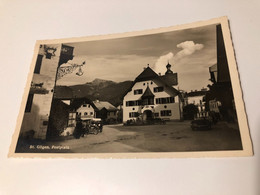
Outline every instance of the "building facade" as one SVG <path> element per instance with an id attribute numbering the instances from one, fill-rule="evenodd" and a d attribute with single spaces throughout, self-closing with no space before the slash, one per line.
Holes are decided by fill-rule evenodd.
<path id="1" fill-rule="evenodd" d="M 95 118 L 99 118 L 103 120 L 105 122 L 113 121 L 117 121 L 117 108 L 116 108 L 110 103 L 106 101 L 100 101 L 98 100 L 92 101 L 86 98 L 86 100 L 83 99 L 82 103 L 77 104 L 77 105 L 75 108 L 72 104 L 71 109 L 71 113 L 75 113 L 76 115 L 77 116 L 72 118 L 79 118 L 83 120 Z"/>
<path id="2" fill-rule="evenodd" d="M 95 118 L 95 111 L 91 104 L 83 104 L 77 109 L 76 113 L 78 117 L 79 116 L 82 119 L 90 119 Z"/>
<path id="3" fill-rule="evenodd" d="M 207 89 L 205 88 L 200 89 L 202 90 L 198 90 L 192 91 L 190 92 L 185 94 L 185 106 L 188 105 L 192 104 L 196 106 L 198 108 L 198 112 L 204 112 L 205 110 L 205 98 L 207 91 Z"/>
<path id="4" fill-rule="evenodd" d="M 213 107 L 217 107 L 217 113 L 218 111 L 223 119 L 230 122 L 234 122 L 237 121 L 237 118 L 234 98 L 232 84 L 231 82 L 229 69 L 224 40 L 221 26 L 220 24 L 216 26 L 217 49 L 217 64 L 209 67 L 210 79 L 213 84 L 208 86 L 210 90 L 209 91 L 206 96 L 206 106 L 207 110 L 211 111 L 215 111 Z"/>
<path id="5" fill-rule="evenodd" d="M 162 76 L 155 73 L 149 66 L 136 78 L 131 87 L 124 96 L 123 101 L 123 123 L 125 123 L 129 120 L 140 120 L 145 121 L 150 120 L 153 118 L 159 118 L 171 120 L 178 120 L 182 119 L 182 98 L 179 91 L 172 87 L 178 85 L 177 77 L 177 73 L 174 73 L 170 70 L 171 66 L 168 62 L 166 67 L 167 69 L 166 74 Z"/>
<path id="6" fill-rule="evenodd" d="M 73 51 L 73 48 L 60 44 L 54 44 L 50 45 L 40 45 L 33 76 L 30 89 L 28 96 L 23 119 L 20 132 L 20 137 L 26 137 L 28 132 L 34 132 L 33 137 L 37 139 L 46 139 L 46 136 L 49 123 L 50 112 L 52 104 L 54 88 L 55 86 L 57 69 L 64 60 L 64 56 L 69 59 L 73 59 L 73 55 L 69 55 L 63 50 L 67 48 Z"/>
<path id="7" fill-rule="evenodd" d="M 106 101 L 102 101 L 96 100 L 97 101 L 93 101 L 94 107 L 95 105 L 96 114 L 97 118 L 101 118 L 103 121 L 108 122 L 113 122 L 117 121 L 117 111 L 118 109 L 110 103 Z"/>

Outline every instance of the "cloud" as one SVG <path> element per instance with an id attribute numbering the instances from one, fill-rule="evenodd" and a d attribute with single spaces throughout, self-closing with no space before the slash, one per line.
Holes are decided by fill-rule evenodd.
<path id="1" fill-rule="evenodd" d="M 161 56 L 158 58 L 153 68 L 155 72 L 163 74 L 166 72 L 166 66 L 170 60 L 174 57 L 174 54 L 171 52 L 168 53 L 168 54 Z"/>
<path id="2" fill-rule="evenodd" d="M 196 44 L 192 41 L 187 41 L 183 42 L 177 45 L 177 48 L 183 49 L 182 50 L 178 52 L 174 58 L 174 61 L 176 61 L 184 57 L 192 54 L 196 51 L 200 50 L 205 46 L 202 44 L 197 44 L 199 43 Z"/>
<path id="3" fill-rule="evenodd" d="M 153 68 L 155 72 L 163 74 L 166 72 L 166 66 L 171 60 L 175 63 L 186 56 L 191 55 L 196 51 L 200 50 L 205 46 L 202 44 L 195 43 L 192 41 L 187 41 L 177 44 L 177 48 L 183 49 L 180 51 L 175 55 L 171 52 L 170 52 L 167 54 L 159 57 L 156 62 Z"/>

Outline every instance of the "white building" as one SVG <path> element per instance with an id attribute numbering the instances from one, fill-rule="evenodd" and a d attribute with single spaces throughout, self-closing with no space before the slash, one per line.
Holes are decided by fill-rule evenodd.
<path id="1" fill-rule="evenodd" d="M 177 77 L 177 73 L 173 73 L 170 69 L 172 65 L 167 64 L 166 68 L 167 68 L 165 75 L 161 76 L 157 74 L 148 66 L 134 81 L 132 87 L 128 91 L 124 97 L 123 102 L 123 121 L 125 124 L 128 120 L 132 119 L 136 120 L 139 119 L 144 121 L 149 120 L 152 118 L 160 118 L 172 120 L 180 120 L 182 117 L 182 97 L 179 91 L 172 87 L 178 85 Z"/>
<path id="2" fill-rule="evenodd" d="M 192 91 L 188 93 L 187 94 L 185 98 L 186 105 L 190 104 L 194 104 L 198 109 L 199 112 L 204 112 L 205 110 L 205 98 L 207 91 L 207 89 L 205 88 L 200 89 L 202 90 L 196 91 L 198 90 Z"/>
<path id="3" fill-rule="evenodd" d="M 95 118 L 100 118 L 104 120 L 105 121 L 109 121 L 111 120 L 116 121 L 117 119 L 117 114 L 116 116 L 117 110 L 117 108 L 116 108 L 110 103 L 106 101 L 102 101 L 96 100 L 94 101 L 85 101 L 77 108 L 75 112 L 77 117 L 79 117 L 83 120 Z"/>
<path id="4" fill-rule="evenodd" d="M 81 105 L 76 111 L 77 116 L 78 116 L 82 119 L 88 119 L 95 118 L 95 111 L 91 104 L 85 104 L 85 103 Z"/>

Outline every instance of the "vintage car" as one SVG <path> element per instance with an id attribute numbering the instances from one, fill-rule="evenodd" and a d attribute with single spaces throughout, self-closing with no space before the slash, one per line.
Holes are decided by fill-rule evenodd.
<path id="1" fill-rule="evenodd" d="M 96 125 L 98 128 L 100 133 L 102 133 L 103 129 L 103 123 L 101 119 L 99 118 L 94 118 L 91 120 L 91 124 L 94 125 Z"/>
<path id="2" fill-rule="evenodd" d="M 192 121 L 191 122 L 191 126 L 192 130 L 200 130 L 198 129 L 205 130 L 210 130 L 212 126 L 213 122 L 212 118 L 209 113 L 209 112 L 204 111 L 204 112 L 197 113 L 197 114 L 196 118 Z"/>
<path id="3" fill-rule="evenodd" d="M 198 129 L 205 130 L 210 130 L 211 128 L 212 123 L 211 120 L 205 117 L 200 117 L 202 118 L 198 118 L 192 121 L 191 122 L 191 126 L 192 130 L 200 130 Z"/>
<path id="4" fill-rule="evenodd" d="M 82 119 L 82 125 L 84 130 L 86 134 L 93 134 L 97 135 L 97 134 L 102 132 L 103 130 L 103 124 L 101 119 L 99 118 L 83 119 L 82 117 L 81 121 Z"/>

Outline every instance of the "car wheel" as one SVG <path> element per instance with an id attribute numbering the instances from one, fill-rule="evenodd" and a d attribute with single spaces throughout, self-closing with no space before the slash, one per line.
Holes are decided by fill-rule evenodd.
<path id="1" fill-rule="evenodd" d="M 99 132 L 99 129 L 97 128 L 95 128 L 94 133 L 96 136 Z"/>

